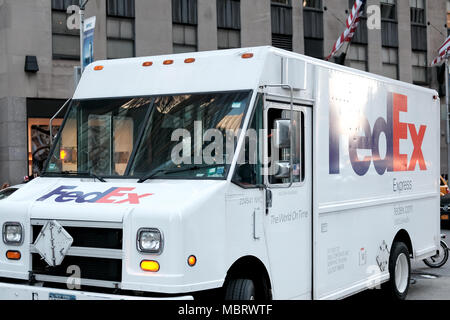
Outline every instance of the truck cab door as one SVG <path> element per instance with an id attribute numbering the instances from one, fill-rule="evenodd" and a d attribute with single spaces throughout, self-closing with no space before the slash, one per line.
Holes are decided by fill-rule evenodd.
<path id="1" fill-rule="evenodd" d="M 268 133 L 264 146 L 264 182 L 267 187 L 266 198 L 266 211 L 264 224 L 274 299 L 312 299 L 312 112 L 310 107 L 295 106 L 292 116 L 290 104 L 267 102 L 264 109 L 264 126 Z M 275 129 L 281 120 L 290 120 L 293 116 L 293 126 L 290 134 L 294 136 L 288 148 L 278 146 Z M 277 161 L 289 165 L 291 153 L 290 147 L 293 147 L 293 183 L 291 184 L 290 178 L 279 178 L 278 172 L 283 169 L 276 166 Z"/>

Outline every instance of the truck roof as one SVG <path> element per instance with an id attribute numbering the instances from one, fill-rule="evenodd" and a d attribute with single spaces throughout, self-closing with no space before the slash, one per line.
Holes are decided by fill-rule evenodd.
<path id="1" fill-rule="evenodd" d="M 412 87 L 416 90 L 424 90 L 430 93 L 437 94 L 434 90 L 429 89 L 354 69 L 284 50 L 269 46 L 175 54 L 156 56 L 96 61 L 86 68 L 74 95 L 74 99 L 89 99 L 111 97 L 121 97 L 192 93 L 230 91 L 255 89 L 269 80 L 273 83 L 280 83 L 280 71 L 276 72 L 268 65 L 275 60 L 269 60 L 269 56 L 275 56 L 305 61 L 309 64 L 342 71 L 384 82 L 407 87 Z M 245 53 L 252 53 L 246 58 Z M 281 63 L 276 68 L 281 69 Z"/>

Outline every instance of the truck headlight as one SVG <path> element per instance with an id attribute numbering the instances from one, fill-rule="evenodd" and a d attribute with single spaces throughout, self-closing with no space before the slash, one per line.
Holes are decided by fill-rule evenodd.
<path id="1" fill-rule="evenodd" d="M 3 240 L 5 244 L 10 245 L 18 245 L 22 244 L 23 238 L 23 229 L 21 224 L 20 223 L 12 222 L 8 222 L 3 225 Z"/>
<path id="2" fill-rule="evenodd" d="M 162 234 L 159 229 L 149 228 L 143 228 L 138 231 L 137 240 L 137 245 L 138 251 L 146 253 L 150 253 L 159 254 L 163 251 L 163 238 Z"/>

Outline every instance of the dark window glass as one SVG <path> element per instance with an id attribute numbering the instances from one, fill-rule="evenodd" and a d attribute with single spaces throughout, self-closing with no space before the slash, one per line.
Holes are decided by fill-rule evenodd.
<path id="1" fill-rule="evenodd" d="M 133 0 L 107 0 L 107 12 L 108 16 L 123 17 L 130 18 L 134 18 L 135 16 L 135 1 Z"/>
<path id="2" fill-rule="evenodd" d="M 382 31 L 382 45 L 385 47 L 393 47 L 398 48 L 398 32 L 397 13 L 396 0 L 385 0 L 381 2 L 381 9 Z"/>
<path id="3" fill-rule="evenodd" d="M 79 30 L 69 30 L 67 27 L 67 18 L 68 16 L 66 12 L 67 7 L 74 4 L 78 6 L 78 0 L 71 1 L 52 1 L 52 54 L 54 59 L 79 60 L 80 50 Z"/>
<path id="4" fill-rule="evenodd" d="M 323 40 L 319 39 L 305 38 L 305 55 L 313 57 L 320 59 L 323 59 L 324 55 Z"/>
<path id="5" fill-rule="evenodd" d="M 361 9 L 361 13 L 360 21 L 359 25 L 353 37 L 352 42 L 352 43 L 361 44 L 368 44 L 368 38 L 367 19 L 366 15 L 365 4 Z M 349 11 L 351 12 L 352 9 L 355 2 L 355 0 L 349 0 Z"/>
<path id="6" fill-rule="evenodd" d="M 323 44 L 324 30 L 323 21 L 322 0 L 306 0 L 303 4 L 304 9 L 303 12 L 304 35 L 305 53 L 306 55 L 321 59 L 323 58 L 323 54 L 324 48 Z"/>
<path id="7" fill-rule="evenodd" d="M 291 6 L 291 0 L 271 0 L 272 4 L 276 4 L 281 5 Z"/>
<path id="8" fill-rule="evenodd" d="M 310 10 L 304 9 L 304 34 L 305 38 L 323 39 L 323 13 L 322 11 Z"/>
<path id="9" fill-rule="evenodd" d="M 396 22 L 386 21 L 382 21 L 382 45 L 386 47 L 398 47 L 398 25 Z"/>
<path id="10" fill-rule="evenodd" d="M 292 7 L 289 1 L 282 2 L 276 1 L 272 1 L 271 10 L 271 16 L 272 38 L 272 45 L 279 48 L 292 51 L 293 47 L 292 40 L 293 31 L 292 12 Z"/>
<path id="11" fill-rule="evenodd" d="M 241 28 L 240 5 L 240 0 L 217 0 L 217 20 L 218 28 L 231 29 L 235 29 L 237 30 Z"/>
<path id="12" fill-rule="evenodd" d="M 303 3 L 303 7 L 306 8 L 322 10 L 322 0 L 304 0 Z"/>
<path id="13" fill-rule="evenodd" d="M 79 5 L 79 0 L 52 0 L 52 9 L 55 10 L 61 10 L 66 11 L 69 6 L 74 5 Z"/>
<path id="14" fill-rule="evenodd" d="M 410 0 L 411 20 L 411 30 L 412 50 L 421 51 L 427 51 L 427 30 L 425 8 L 425 0 Z"/>
<path id="15" fill-rule="evenodd" d="M 396 4 L 396 0 L 383 0 L 380 5 L 381 9 L 381 16 L 382 20 L 397 20 Z"/>
<path id="16" fill-rule="evenodd" d="M 197 0 L 172 0 L 172 17 L 173 23 L 197 25 L 198 18 L 197 17 Z"/>
<path id="17" fill-rule="evenodd" d="M 263 178 L 261 170 L 262 169 L 261 164 L 262 145 L 260 143 L 259 135 L 263 127 L 263 99 L 262 95 L 259 95 L 251 122 L 250 122 L 247 134 L 245 138 L 245 149 L 240 151 L 245 153 L 244 155 L 240 154 L 240 159 L 244 159 L 236 167 L 233 179 L 233 182 L 245 188 L 251 188 L 263 184 Z"/>
<path id="18" fill-rule="evenodd" d="M 273 2 L 271 8 L 271 15 L 272 33 L 276 34 L 289 35 L 293 35 L 292 16 L 292 7 L 284 5 L 281 6 Z"/>
<path id="19" fill-rule="evenodd" d="M 411 34 L 412 46 L 412 50 L 427 51 L 427 30 L 426 26 L 412 25 L 411 26 Z"/>

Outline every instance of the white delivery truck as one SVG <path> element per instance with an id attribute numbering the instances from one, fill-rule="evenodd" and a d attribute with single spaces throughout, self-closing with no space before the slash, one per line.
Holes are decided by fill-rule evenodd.
<path id="1" fill-rule="evenodd" d="M 0 299 L 94 299 L 109 298 L 190 299 L 220 292 L 227 299 L 340 299 L 379 285 L 392 297 L 404 299 L 408 291 L 412 261 L 434 256 L 439 249 L 440 102 L 435 91 L 270 47 L 240 49 L 103 61 L 92 64 L 85 70 L 54 142 L 43 174 L 0 201 L 0 222 L 3 232 L 0 247 Z"/>

